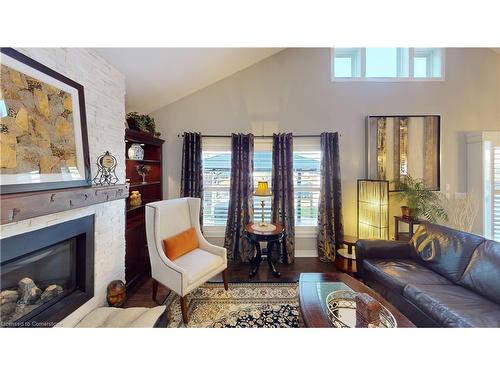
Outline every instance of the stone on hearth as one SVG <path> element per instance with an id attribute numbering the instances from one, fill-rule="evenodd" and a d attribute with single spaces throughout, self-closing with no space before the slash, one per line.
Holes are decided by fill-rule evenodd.
<path id="1" fill-rule="evenodd" d="M 13 302 L 14 303 L 18 301 L 19 295 L 17 291 L 13 290 L 5 290 L 0 292 L 0 304 L 9 303 Z"/>
<path id="2" fill-rule="evenodd" d="M 18 304 L 22 305 L 26 305 L 35 303 L 39 298 L 42 292 L 36 285 L 32 279 L 26 277 L 19 281 L 18 286 L 18 292 L 20 296 L 19 301 L 18 299 Z"/>
<path id="3" fill-rule="evenodd" d="M 48 301 L 57 296 L 63 292 L 63 288 L 58 285 L 54 284 L 48 286 L 41 295 L 40 298 L 41 302 L 44 303 Z"/>

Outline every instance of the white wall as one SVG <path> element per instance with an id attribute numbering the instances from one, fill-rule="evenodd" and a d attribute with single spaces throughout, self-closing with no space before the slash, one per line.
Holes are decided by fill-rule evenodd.
<path id="1" fill-rule="evenodd" d="M 365 116 L 372 114 L 442 114 L 442 155 L 441 186 L 450 185 L 450 193 L 466 191 L 464 132 L 478 130 L 493 130 L 499 126 L 499 91 L 500 73 L 497 53 L 489 49 L 446 49 L 446 80 L 442 82 L 330 82 L 330 50 L 325 48 L 290 48 L 210 86 L 152 113 L 165 141 L 165 196 L 171 198 L 179 196 L 182 141 L 176 134 L 186 131 L 200 131 L 206 134 L 228 134 L 232 132 L 249 132 L 255 124 L 264 123 L 277 124 L 280 131 L 289 131 L 299 134 L 309 133 L 318 134 L 323 131 L 339 131 L 342 137 L 340 143 L 344 222 L 346 234 L 356 234 L 356 179 L 365 177 Z M 314 240 L 298 242 L 297 247 L 309 249 L 315 247 Z M 399 206 L 393 203 L 392 207 L 396 214 Z"/>
<path id="2" fill-rule="evenodd" d="M 17 49 L 21 52 L 83 85 L 85 93 L 87 125 L 92 176 L 96 173 L 95 161 L 99 155 L 108 150 L 117 158 L 118 164 L 116 172 L 120 182 L 125 182 L 124 137 L 125 99 L 125 77 L 92 51 L 85 49 L 58 49 Z M 60 325 L 71 326 L 92 309 L 105 303 L 106 286 L 112 279 L 125 279 L 124 264 L 125 242 L 124 234 L 125 226 L 125 200 L 121 200 L 99 204 L 85 208 L 77 209 L 8 224 L 0 226 L 1 238 L 23 233 L 95 213 L 95 297 L 65 319 Z"/>

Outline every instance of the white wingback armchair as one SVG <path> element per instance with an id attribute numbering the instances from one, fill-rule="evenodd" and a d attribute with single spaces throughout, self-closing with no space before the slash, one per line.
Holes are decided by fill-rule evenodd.
<path id="1" fill-rule="evenodd" d="M 159 282 L 170 289 L 181 297 L 181 307 L 184 323 L 188 323 L 187 304 L 186 295 L 199 286 L 222 271 L 225 289 L 228 290 L 226 273 L 227 263 L 227 256 L 225 248 L 213 245 L 206 240 L 201 232 L 199 218 L 201 200 L 197 198 L 179 198 L 146 204 L 146 231 L 153 283 L 153 298 L 155 302 Z M 183 232 L 193 226 L 198 236 L 199 247 L 172 261 L 165 256 L 163 240 Z"/>

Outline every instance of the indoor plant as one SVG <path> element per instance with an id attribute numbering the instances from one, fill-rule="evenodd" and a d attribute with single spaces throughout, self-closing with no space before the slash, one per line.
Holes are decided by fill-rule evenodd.
<path id="1" fill-rule="evenodd" d="M 442 207 L 442 194 L 439 192 L 428 190 L 425 188 L 423 180 L 414 178 L 408 175 L 395 182 L 395 184 L 401 199 L 406 202 L 406 206 L 401 206 L 402 210 L 403 216 L 415 219 L 424 219 L 435 224 L 439 219 L 447 221 L 448 217 L 446 210 Z"/>
<path id="2" fill-rule="evenodd" d="M 157 137 L 161 134 L 155 131 L 155 123 L 154 118 L 148 115 L 142 115 L 135 112 L 129 112 L 126 116 L 126 120 L 128 125 L 131 129 L 135 129 L 144 132 L 149 133 Z"/>

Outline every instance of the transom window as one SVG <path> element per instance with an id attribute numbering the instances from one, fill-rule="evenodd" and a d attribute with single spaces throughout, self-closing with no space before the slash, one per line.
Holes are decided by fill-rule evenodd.
<path id="1" fill-rule="evenodd" d="M 414 78 L 426 78 L 433 77 L 437 78 L 441 77 L 442 65 L 442 50 L 438 48 L 414 48 Z"/>
<path id="2" fill-rule="evenodd" d="M 439 48 L 336 48 L 332 50 L 332 80 L 400 80 L 404 81 L 419 80 L 429 80 L 444 79 L 443 49 Z"/>

